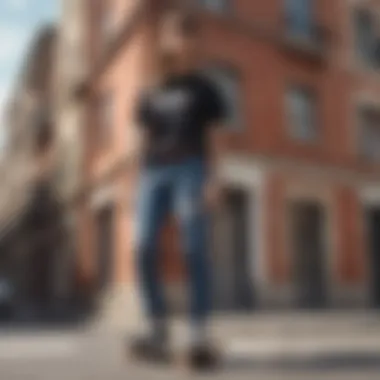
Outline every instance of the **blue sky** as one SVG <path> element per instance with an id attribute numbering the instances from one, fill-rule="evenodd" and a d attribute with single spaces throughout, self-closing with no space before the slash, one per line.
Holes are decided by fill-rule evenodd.
<path id="1" fill-rule="evenodd" d="M 59 12 L 60 0 L 0 0 L 0 119 L 1 121 L 4 104 L 9 96 L 10 92 L 19 72 L 21 64 L 34 33 L 41 24 L 57 19 Z"/>

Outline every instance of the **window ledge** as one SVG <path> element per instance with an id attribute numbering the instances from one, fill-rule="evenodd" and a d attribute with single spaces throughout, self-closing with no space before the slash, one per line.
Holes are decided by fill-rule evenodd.
<path id="1" fill-rule="evenodd" d="M 323 59 L 326 52 L 324 47 L 320 44 L 312 40 L 313 39 L 297 36 L 287 35 L 279 40 L 280 46 L 291 52 L 297 53 L 306 57 L 319 59 Z"/>

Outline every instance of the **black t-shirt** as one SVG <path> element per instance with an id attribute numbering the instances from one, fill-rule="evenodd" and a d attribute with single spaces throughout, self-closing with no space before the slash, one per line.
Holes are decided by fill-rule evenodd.
<path id="1" fill-rule="evenodd" d="M 225 108 L 221 97 L 216 87 L 200 73 L 193 72 L 186 75 L 171 77 L 160 86 L 151 90 L 142 96 L 137 107 L 137 118 L 140 125 L 146 129 L 147 135 L 146 151 L 144 153 L 145 163 L 152 164 L 175 163 L 185 158 L 196 156 L 207 157 L 207 144 L 206 137 L 207 129 L 223 118 L 225 113 Z"/>

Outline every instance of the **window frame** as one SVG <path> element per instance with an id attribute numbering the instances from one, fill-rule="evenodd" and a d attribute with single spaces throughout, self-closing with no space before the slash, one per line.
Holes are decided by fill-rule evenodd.
<path id="1" fill-rule="evenodd" d="M 376 47 L 380 40 L 380 33 L 375 31 L 380 28 L 380 16 L 377 11 L 368 6 L 362 5 L 354 8 L 351 15 L 351 19 L 353 31 L 353 48 L 355 59 L 362 66 L 366 67 L 367 69 L 374 70 L 380 69 L 380 59 L 376 55 Z M 371 18 L 371 25 L 372 27 L 371 32 L 374 34 L 370 37 L 374 40 L 372 42 L 374 45 L 369 53 L 367 50 L 364 57 L 364 55 L 359 42 L 357 17 L 359 13 L 364 13 Z"/>
<path id="2" fill-rule="evenodd" d="M 311 40 L 314 38 L 313 34 L 315 23 L 315 6 L 316 8 L 315 0 L 284 0 L 283 5 L 285 21 L 285 26 L 286 34 L 291 37 L 304 39 Z M 305 22 L 305 16 L 303 20 L 303 30 L 298 29 L 300 17 L 297 12 L 295 17 L 295 5 L 289 2 L 299 1 L 300 4 L 304 4 L 306 1 L 310 2 L 309 3 L 307 11 L 304 10 L 304 14 L 308 13 L 307 18 L 307 22 Z M 297 25 L 294 25 L 294 20 L 297 19 Z M 304 28 L 307 23 L 307 30 Z M 297 6 L 300 8 L 300 5 Z"/>
<path id="3" fill-rule="evenodd" d="M 348 33 L 350 34 L 350 42 L 349 59 L 354 70 L 359 70 L 365 73 L 372 75 L 378 75 L 380 71 L 380 8 L 367 3 L 356 3 L 351 6 L 348 21 L 350 28 Z M 358 11 L 367 11 L 373 16 L 375 21 L 374 26 L 375 36 L 374 59 L 373 64 L 369 64 L 358 54 L 357 41 L 357 30 L 355 21 L 355 17 Z"/>
<path id="4" fill-rule="evenodd" d="M 358 104 L 356 111 L 356 118 L 358 134 L 358 153 L 361 158 L 366 160 L 370 162 L 380 164 L 380 107 L 374 104 Z M 371 128 L 377 128 L 377 133 L 378 139 L 376 139 L 379 149 L 374 149 L 379 152 L 377 157 L 373 155 L 373 151 L 369 152 L 367 148 L 368 146 L 366 142 L 369 140 L 373 140 L 372 137 L 364 137 L 364 132 L 368 126 L 368 124 L 363 118 L 367 112 L 376 114 L 375 115 L 378 119 L 378 123 L 375 127 L 371 126 Z"/>
<path id="5" fill-rule="evenodd" d="M 319 144 L 321 137 L 321 131 L 319 127 L 320 123 L 319 112 L 318 113 L 319 105 L 318 107 L 319 102 L 317 90 L 311 85 L 294 82 L 286 84 L 285 91 L 285 96 L 284 98 L 286 118 L 286 125 L 287 135 L 292 141 L 304 144 L 313 145 Z M 306 126 L 295 125 L 292 106 L 290 103 L 292 100 L 289 96 L 297 93 L 298 95 L 302 94 L 303 101 L 307 100 L 309 114 L 308 119 L 312 122 L 312 126 L 308 126 L 308 130 L 314 133 L 305 139 L 306 134 L 311 134 L 309 133 L 304 133 L 300 134 L 300 126 L 303 130 Z"/>
<path id="6" fill-rule="evenodd" d="M 228 13 L 234 9 L 234 0 L 197 0 L 198 2 L 198 6 L 203 8 L 211 12 L 220 14 L 224 14 Z"/>

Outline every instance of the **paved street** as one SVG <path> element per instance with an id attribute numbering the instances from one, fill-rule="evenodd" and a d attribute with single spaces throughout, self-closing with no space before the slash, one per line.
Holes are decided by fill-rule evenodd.
<path id="1" fill-rule="evenodd" d="M 225 356 L 224 366 L 219 372 L 205 377 L 219 379 L 232 379 L 293 380 L 298 379 L 371 380 L 380 379 L 380 343 L 378 325 L 365 324 L 367 332 L 351 329 L 349 334 L 343 334 L 344 330 L 337 332 L 333 322 L 329 323 L 332 327 L 331 333 L 325 329 L 323 333 L 316 331 L 317 324 L 313 324 L 313 331 L 303 326 L 301 321 L 285 327 L 264 318 L 244 327 L 244 323 L 229 323 L 231 329 L 224 328 L 223 341 Z M 122 345 L 117 331 L 97 329 L 81 329 L 61 331 L 1 331 L 0 336 L 0 380 L 85 380 L 158 379 L 201 378 L 205 376 L 191 376 L 173 367 L 140 365 L 127 361 L 123 354 Z M 290 327 L 298 326 L 298 333 L 294 334 Z M 217 327 L 223 330 L 223 322 Z M 354 324 L 347 322 L 346 328 Z M 327 320 L 320 325 L 326 325 Z"/>
<path id="2" fill-rule="evenodd" d="M 154 366 L 139 366 L 128 362 L 124 359 L 119 345 L 109 337 L 63 334 L 48 338 L 26 337 L 24 342 L 20 339 L 8 338 L 10 343 L 9 350 L 2 344 L 0 355 L 0 378 L 6 380 L 88 380 L 107 379 L 111 380 L 132 379 L 174 379 L 189 377 L 177 369 Z M 264 380 L 285 379 L 326 379 L 379 380 L 380 368 L 379 363 L 369 361 L 353 363 L 302 363 L 290 362 L 266 364 L 248 356 L 227 356 L 224 368 L 220 372 L 209 377 L 217 379 L 251 379 L 255 378 Z"/>

